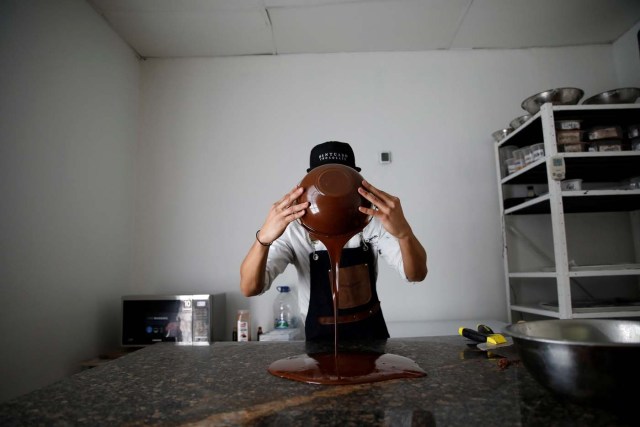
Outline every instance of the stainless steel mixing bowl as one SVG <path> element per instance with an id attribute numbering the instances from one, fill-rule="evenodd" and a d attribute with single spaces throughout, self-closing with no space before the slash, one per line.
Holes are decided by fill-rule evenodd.
<path id="1" fill-rule="evenodd" d="M 492 137 L 494 138 L 495 142 L 499 142 L 503 140 L 505 138 L 511 133 L 512 133 L 514 129 L 510 127 L 502 129 L 496 131 L 492 133 Z"/>
<path id="2" fill-rule="evenodd" d="M 514 119 L 510 122 L 509 126 L 515 130 L 516 129 L 528 121 L 531 117 L 531 115 L 527 114 L 525 114 Z"/>
<path id="3" fill-rule="evenodd" d="M 584 95 L 584 91 L 578 88 L 568 87 L 552 89 L 531 96 L 527 98 L 522 102 L 521 107 L 532 115 L 536 114 L 540 109 L 543 104 L 549 102 L 555 105 L 576 105 L 583 96 Z"/>
<path id="4" fill-rule="evenodd" d="M 505 329 L 505 333 L 512 337 L 525 367 L 538 382 L 557 396 L 581 403 L 598 403 L 619 405 L 631 402 L 630 398 L 636 399 L 640 376 L 640 321 L 593 319 L 549 320 L 534 321 L 509 325 Z"/>
<path id="5" fill-rule="evenodd" d="M 640 88 L 628 87 L 630 88 L 621 88 L 615 89 L 598 94 L 588 98 L 583 101 L 583 104 L 587 105 L 592 104 L 624 104 L 635 103 L 640 95 Z"/>

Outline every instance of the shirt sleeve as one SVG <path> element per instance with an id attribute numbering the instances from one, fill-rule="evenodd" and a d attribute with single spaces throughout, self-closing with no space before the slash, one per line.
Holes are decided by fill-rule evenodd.
<path id="1" fill-rule="evenodd" d="M 403 280 L 409 282 L 404 270 L 404 266 L 399 243 L 397 239 L 386 231 L 382 225 L 378 220 L 374 219 L 372 221 L 369 239 L 378 253 L 390 267 L 396 270 Z"/>
<path id="2" fill-rule="evenodd" d="M 269 248 L 265 274 L 265 282 L 261 294 L 269 290 L 271 285 L 277 276 L 284 272 L 288 265 L 293 263 L 294 259 L 294 251 L 291 245 L 290 245 L 287 231 L 282 236 L 275 241 L 273 243 Z"/>

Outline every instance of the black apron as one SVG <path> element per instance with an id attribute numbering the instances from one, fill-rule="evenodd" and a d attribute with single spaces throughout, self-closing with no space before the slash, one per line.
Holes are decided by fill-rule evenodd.
<path id="1" fill-rule="evenodd" d="M 338 340 L 369 340 L 388 339 L 389 335 L 381 309 L 376 289 L 376 283 L 377 275 L 373 250 L 364 242 L 357 248 L 343 249 L 339 266 L 339 283 Z M 305 326 L 306 340 L 334 340 L 334 320 L 330 264 L 329 256 L 326 250 L 310 253 L 310 299 Z"/>

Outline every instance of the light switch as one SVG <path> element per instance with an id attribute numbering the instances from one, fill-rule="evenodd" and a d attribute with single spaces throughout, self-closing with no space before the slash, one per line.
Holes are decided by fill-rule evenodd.
<path id="1" fill-rule="evenodd" d="M 380 152 L 379 155 L 379 162 L 382 164 L 386 164 L 391 163 L 391 152 Z"/>

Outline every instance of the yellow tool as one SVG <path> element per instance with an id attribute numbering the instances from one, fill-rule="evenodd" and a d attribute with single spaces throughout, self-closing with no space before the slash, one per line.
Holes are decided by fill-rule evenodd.
<path id="1" fill-rule="evenodd" d="M 512 347 L 513 341 L 510 337 L 506 337 L 501 334 L 497 334 L 489 327 L 485 325 L 477 325 L 477 330 L 461 327 L 458 331 L 459 334 L 477 343 L 477 348 L 483 351 L 502 357 L 506 357 L 512 360 L 519 360 L 519 357 L 515 349 Z"/>
<path id="2" fill-rule="evenodd" d="M 464 336 L 464 337 L 480 343 L 485 342 L 494 345 L 503 344 L 508 342 L 503 335 L 494 333 L 492 334 L 488 334 L 476 331 L 470 328 L 460 327 L 458 331 L 459 335 Z"/>

